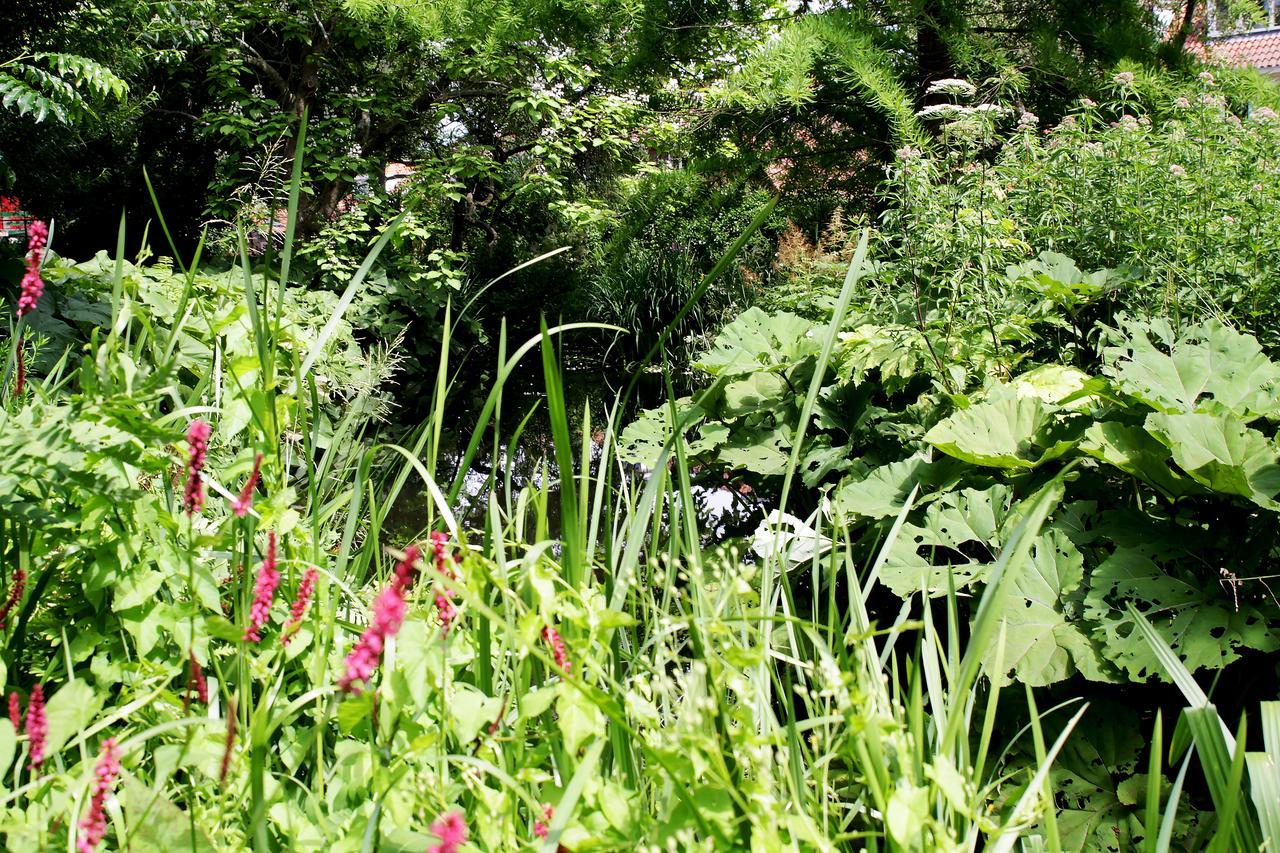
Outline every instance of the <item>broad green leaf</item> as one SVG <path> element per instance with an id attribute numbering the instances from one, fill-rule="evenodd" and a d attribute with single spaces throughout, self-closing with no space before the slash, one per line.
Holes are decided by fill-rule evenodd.
<path id="1" fill-rule="evenodd" d="M 993 673 L 991 669 L 997 656 L 993 648 L 983 663 L 992 677 L 1006 678 L 1011 670 L 1017 680 L 1035 686 L 1052 684 L 1066 679 L 1078 671 L 1093 680 L 1111 680 L 1105 664 L 1099 655 L 1089 634 L 1090 625 L 1082 621 L 1083 595 L 1079 593 L 1084 577 L 1084 564 L 1082 554 L 1062 531 L 1048 528 L 1034 541 L 1029 561 L 1010 592 L 1003 617 L 1006 628 L 1006 638 L 1002 657 L 1005 673 Z"/>
<path id="2" fill-rule="evenodd" d="M 758 427 L 743 426 L 733 428 L 731 440 L 719 449 L 719 458 L 724 464 L 735 469 L 743 469 L 766 476 L 783 474 L 787 468 L 791 443 L 787 432 L 778 427 Z"/>
<path id="3" fill-rule="evenodd" d="M 886 518 L 896 516 L 913 487 L 920 484 L 923 490 L 936 484 L 936 480 L 944 473 L 945 466 L 920 453 L 906 459 L 880 466 L 859 478 L 850 477 L 843 480 L 832 496 L 837 509 L 868 518 Z"/>
<path id="4" fill-rule="evenodd" d="M 0 777 L 4 776 L 8 771 L 13 761 L 16 749 L 16 733 L 13 725 L 7 717 L 0 721 Z"/>
<path id="5" fill-rule="evenodd" d="M 130 850 L 160 853 L 177 850 L 191 851 L 195 853 L 212 852 L 215 848 L 198 828 L 193 837 L 192 822 L 187 812 L 177 806 L 161 791 L 151 790 L 132 774 L 125 771 L 122 778 L 121 791 L 126 814 L 140 818 L 145 814 L 145 820 L 140 819 L 130 822 Z"/>
<path id="6" fill-rule="evenodd" d="M 425 707 L 434 689 L 433 685 L 438 684 L 442 662 L 442 644 L 439 628 L 420 618 L 406 620 L 395 640 L 395 667 L 404 674 L 411 703 L 419 708 Z"/>
<path id="7" fill-rule="evenodd" d="M 1119 389 L 1163 413 L 1187 413 L 1204 410 L 1208 399 L 1247 422 L 1262 416 L 1275 417 L 1280 414 L 1280 368 L 1268 359 L 1255 338 L 1238 332 L 1214 320 L 1191 328 L 1170 344 L 1168 354 L 1151 341 L 1152 327 L 1134 323 L 1127 328 L 1130 337 L 1127 346 L 1108 348 L 1106 361 L 1113 365 L 1108 371 Z"/>
<path id="8" fill-rule="evenodd" d="M 1098 625 L 1094 636 L 1101 644 L 1105 658 L 1126 672 L 1132 681 L 1145 681 L 1153 675 L 1168 679 L 1124 604 L 1132 601 L 1192 672 L 1205 668 L 1220 669 L 1238 659 L 1241 647 L 1271 652 L 1280 646 L 1274 631 L 1274 622 L 1248 601 L 1234 601 L 1231 592 L 1215 579 L 1207 582 L 1182 570 L 1161 566 L 1146 548 L 1122 546 L 1093 570 L 1085 603 L 1086 617 Z M 1151 535 L 1156 535 L 1159 528 L 1151 527 Z"/>
<path id="9" fill-rule="evenodd" d="M 756 372 L 764 368 L 794 364 L 820 351 L 820 343 L 812 333 L 813 326 L 808 320 L 786 312 L 767 313 L 754 305 L 740 315 L 719 333 L 711 350 L 696 362 L 694 366 L 715 375 L 737 375 Z"/>
<path id="10" fill-rule="evenodd" d="M 651 469 L 656 463 L 666 442 L 670 439 L 672 428 L 670 407 L 664 405 L 643 411 L 622 432 L 619 439 L 618 456 L 624 462 L 643 465 Z M 691 426 L 696 426 L 706 413 L 687 396 L 675 402 L 677 420 L 682 420 L 692 413 Z"/>
<path id="11" fill-rule="evenodd" d="M 1146 429 L 1168 447 L 1176 464 L 1199 483 L 1215 491 L 1244 497 L 1265 508 L 1280 509 L 1274 498 L 1280 491 L 1280 450 L 1272 440 L 1225 414 L 1190 413 L 1172 414 L 1153 413 L 1147 418 Z"/>
<path id="12" fill-rule="evenodd" d="M 881 382 L 890 391 L 899 389 L 912 377 L 937 371 L 928 341 L 917 327 L 906 325 L 861 324 L 851 331 L 841 333 L 838 356 L 839 376 L 847 381 L 862 381 L 872 370 L 877 371 Z"/>
<path id="13" fill-rule="evenodd" d="M 1090 379 L 1089 375 L 1076 368 L 1064 365 L 1050 364 L 1031 369 L 1014 378 L 1011 383 L 1018 397 L 1034 397 L 1052 405 L 1062 404 L 1064 400 L 1084 390 Z M 1076 401 L 1071 408 L 1082 408 L 1088 405 L 1087 398 Z"/>
<path id="14" fill-rule="evenodd" d="M 949 494 L 929 505 L 919 522 L 905 524 L 894 542 L 882 571 L 880 582 L 903 598 L 922 590 L 931 595 L 945 595 L 951 582 L 959 589 L 982 577 L 988 565 L 996 558 L 1000 531 L 1012 514 L 1012 496 L 1008 486 L 998 485 L 985 490 L 969 489 Z"/>
<path id="15" fill-rule="evenodd" d="M 1138 764 L 1147 744 L 1142 722 L 1130 706 L 1105 700 L 1092 706 L 1074 736 L 1067 742 L 1051 772 L 1052 788 L 1061 806 L 1057 820 L 1064 850 L 1112 851 L 1126 853 L 1138 849 L 1137 841 L 1142 837 L 1141 800 L 1130 795 L 1134 783 L 1144 781 L 1143 774 L 1137 774 Z"/>
<path id="16" fill-rule="evenodd" d="M 909 849 L 917 847 L 918 840 L 924 836 L 924 828 L 929 812 L 929 792 L 927 788 L 914 786 L 909 780 L 903 779 L 895 788 L 887 807 L 885 821 L 890 837 L 903 847 Z"/>
<path id="17" fill-rule="evenodd" d="M 1125 472 L 1159 489 L 1167 495 L 1174 497 L 1202 491 L 1196 482 L 1178 475 L 1169 465 L 1171 454 L 1167 447 L 1142 428 L 1112 421 L 1091 423 L 1079 448 L 1084 452 Z"/>
<path id="18" fill-rule="evenodd" d="M 141 566 L 139 566 L 121 575 L 115 589 L 116 593 L 112 606 L 115 611 L 124 611 L 154 601 L 155 594 L 164 582 L 165 576 L 160 572 Z"/>
<path id="19" fill-rule="evenodd" d="M 64 685 L 48 701 L 46 708 L 48 727 L 46 750 L 48 755 L 56 754 L 70 737 L 87 727 L 97 715 L 103 700 L 82 678 Z"/>
<path id="20" fill-rule="evenodd" d="M 562 683 L 559 697 L 556 703 L 558 726 L 564 739 L 565 747 L 570 754 L 576 754 L 577 750 L 594 736 L 602 735 L 606 718 L 591 699 L 575 688 Z"/>
<path id="21" fill-rule="evenodd" d="M 854 465 L 850 445 L 833 446 L 829 435 L 817 435 L 807 446 L 800 462 L 800 470 L 804 485 L 808 488 L 817 488 L 828 475 L 847 470 Z"/>
<path id="22" fill-rule="evenodd" d="M 781 374 L 761 371 L 727 384 L 724 390 L 724 403 L 720 413 L 727 418 L 734 418 L 762 412 L 768 412 L 794 403 L 796 394 L 792 387 Z"/>
<path id="23" fill-rule="evenodd" d="M 519 700 L 519 720 L 523 721 L 537 717 L 550 708 L 558 693 L 557 686 L 547 686 L 532 690 L 522 696 Z"/>
<path id="24" fill-rule="evenodd" d="M 449 707 L 453 722 L 454 732 L 460 744 L 469 745 L 477 738 L 481 730 L 493 722 L 502 709 L 503 701 L 499 698 L 489 697 L 473 686 L 460 682 L 453 684 L 453 692 L 450 698 Z"/>
<path id="25" fill-rule="evenodd" d="M 926 433 L 924 440 L 948 455 L 976 465 L 1001 468 L 1028 469 L 1067 453 L 1076 443 L 1069 435 L 1057 429 L 1056 408 L 1034 396 L 1020 397 L 1004 393 L 959 411 L 937 424 Z"/>

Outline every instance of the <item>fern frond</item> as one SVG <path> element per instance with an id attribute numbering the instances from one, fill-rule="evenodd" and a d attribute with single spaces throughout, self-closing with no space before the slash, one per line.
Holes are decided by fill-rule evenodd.
<path id="1" fill-rule="evenodd" d="M 94 114 L 89 100 L 123 100 L 128 92 L 127 83 L 103 64 L 83 56 L 61 53 L 38 53 L 7 64 L 7 70 L 0 72 L 0 107 L 23 116 L 32 116 L 37 123 L 50 116 L 66 125 Z"/>
<path id="2" fill-rule="evenodd" d="M 61 122 L 66 123 L 69 119 L 69 114 L 64 106 L 10 73 L 0 72 L 0 106 L 21 116 L 32 116 L 37 123 L 51 115 Z"/>
<path id="3" fill-rule="evenodd" d="M 76 81 L 81 87 L 102 98 L 124 99 L 128 92 L 128 84 L 106 66 L 94 60 L 78 55 L 62 53 L 38 53 L 34 58 L 45 61 L 62 79 Z"/>

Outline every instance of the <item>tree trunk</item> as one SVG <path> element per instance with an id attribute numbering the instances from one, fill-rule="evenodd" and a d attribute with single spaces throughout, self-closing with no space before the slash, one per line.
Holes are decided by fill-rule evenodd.
<path id="1" fill-rule="evenodd" d="M 1184 50 L 1187 39 L 1192 33 L 1197 5 L 1196 0 L 1188 0 L 1184 4 L 1180 22 L 1171 40 L 1173 47 L 1180 53 Z"/>
<path id="2" fill-rule="evenodd" d="M 952 17 L 945 0 L 922 0 L 917 19 L 916 49 L 917 57 L 917 101 L 922 107 L 925 103 L 927 90 L 930 84 L 939 80 L 954 76 L 953 62 L 942 32 Z"/>

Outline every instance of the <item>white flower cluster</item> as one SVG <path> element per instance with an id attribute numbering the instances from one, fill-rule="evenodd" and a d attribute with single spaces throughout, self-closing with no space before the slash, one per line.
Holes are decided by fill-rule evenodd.
<path id="1" fill-rule="evenodd" d="M 960 118 L 968 112 L 967 108 L 959 105 L 951 104 L 937 104 L 927 106 L 921 109 L 917 113 L 918 117 L 926 119 L 953 119 Z"/>
<path id="2" fill-rule="evenodd" d="M 948 78 L 936 81 L 929 86 L 926 91 L 927 94 L 944 94 L 956 97 L 970 98 L 976 93 L 976 86 L 967 80 L 955 78 Z"/>

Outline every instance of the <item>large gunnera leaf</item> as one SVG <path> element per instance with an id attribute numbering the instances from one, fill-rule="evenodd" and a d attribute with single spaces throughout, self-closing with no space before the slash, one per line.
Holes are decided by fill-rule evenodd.
<path id="1" fill-rule="evenodd" d="M 981 578 L 995 557 L 1000 530 L 1013 511 L 1012 492 L 1007 486 L 997 485 L 985 490 L 971 489 L 950 493 L 929 505 L 919 523 L 907 523 L 901 529 L 882 570 L 880 581 L 897 595 L 904 598 L 923 590 L 929 596 L 945 595 L 953 582 L 957 590 Z"/>
<path id="2" fill-rule="evenodd" d="M 1035 686 L 1047 685 L 1066 679 L 1078 671 L 1093 680 L 1114 680 L 1099 655 L 1089 632 L 1091 626 L 1083 620 L 1083 597 L 1084 561 L 1080 552 L 1063 531 L 1051 528 L 1044 531 L 1034 542 L 1029 563 L 1018 576 L 1015 586 L 1008 596 L 1003 616 L 1005 631 L 1002 672 L 994 672 L 997 651 L 993 646 L 985 657 L 986 672 L 995 679 L 1007 681 L 1010 671 L 1018 681 Z"/>
<path id="3" fill-rule="evenodd" d="M 742 375 L 773 366 L 789 366 L 819 352 L 820 342 L 811 334 L 813 327 L 808 320 L 786 312 L 768 313 L 757 307 L 752 307 L 740 315 L 719 333 L 711 350 L 695 363 L 696 367 L 716 375 Z"/>
<path id="4" fill-rule="evenodd" d="M 1146 429 L 1168 448 L 1175 463 L 1197 482 L 1217 492 L 1245 497 L 1268 509 L 1280 509 L 1274 498 L 1280 491 L 1280 451 L 1272 440 L 1229 415 L 1200 413 L 1168 414 L 1154 413 L 1147 417 Z"/>
<path id="5" fill-rule="evenodd" d="M 1095 698 L 1078 728 L 1069 737 L 1050 770 L 1050 784 L 1059 805 L 1056 819 L 1062 850 L 1096 853 L 1127 853 L 1142 849 L 1146 830 L 1144 824 L 1147 778 L 1142 758 L 1146 756 L 1151 722 L 1142 720 L 1129 705 Z M 1191 840 L 1200 814 L 1192 809 L 1185 790 L 1177 806 L 1174 834 L 1169 850 L 1178 853 L 1197 849 Z M 1046 721 L 1044 737 L 1051 742 L 1061 731 L 1051 714 Z"/>
<path id="6" fill-rule="evenodd" d="M 719 448 L 719 459 L 725 464 L 735 469 L 741 469 L 767 476 L 780 475 L 785 473 L 790 457 L 791 443 L 787 432 L 780 427 L 744 425 L 733 429 L 729 441 Z"/>
<path id="7" fill-rule="evenodd" d="M 909 458 L 878 467 L 861 477 L 852 477 L 844 479 L 833 494 L 835 508 L 844 512 L 869 518 L 883 518 L 897 515 L 913 487 L 924 480 L 932 463 L 925 455 L 916 455 Z"/>
<path id="8" fill-rule="evenodd" d="M 1126 328 L 1131 337 L 1126 346 L 1108 348 L 1105 359 L 1111 366 L 1107 372 L 1121 390 L 1157 410 L 1168 413 L 1186 413 L 1205 410 L 1209 400 L 1247 422 L 1263 416 L 1274 418 L 1280 414 L 1280 368 L 1269 360 L 1254 337 L 1240 333 L 1214 320 L 1189 329 L 1169 344 L 1167 353 L 1151 342 L 1153 335 L 1169 340 L 1172 336 L 1168 328 L 1132 323 Z"/>
<path id="9" fill-rule="evenodd" d="M 1142 428 L 1118 422 L 1105 421 L 1092 424 L 1085 432 L 1080 449 L 1091 456 L 1133 476 L 1157 488 L 1170 497 L 1203 492 L 1203 488 L 1190 478 L 1179 475 L 1171 466 L 1172 457 L 1168 447 Z"/>
<path id="10" fill-rule="evenodd" d="M 1035 396 L 1020 396 L 1006 392 L 961 410 L 935 425 L 926 434 L 923 440 L 949 455 L 976 465 L 1009 469 L 1024 468 L 1028 469 L 1068 452 L 1078 440 L 1055 417 L 1059 409 Z"/>
<path id="11" fill-rule="evenodd" d="M 649 469 L 655 467 L 664 445 L 671 435 L 671 408 L 668 404 L 639 412 L 636 419 L 624 429 L 619 438 L 618 451 L 619 458 L 624 462 L 641 465 Z M 689 426 L 697 425 L 707 413 L 689 397 L 681 397 L 675 403 L 677 419 L 684 421 L 687 417 Z"/>
<path id="12" fill-rule="evenodd" d="M 1266 613 L 1230 590 L 1225 581 L 1208 580 L 1171 564 L 1159 564 L 1158 528 L 1146 531 L 1153 544 L 1124 544 L 1092 571 L 1085 601 L 1085 616 L 1098 624 L 1094 637 L 1101 642 L 1105 658 L 1122 669 L 1134 681 L 1144 681 L 1153 676 L 1168 679 L 1124 605 L 1132 601 L 1191 670 L 1220 669 L 1238 659 L 1241 647 L 1271 652 L 1279 646 L 1273 628 L 1276 614 L 1271 606 Z"/>

